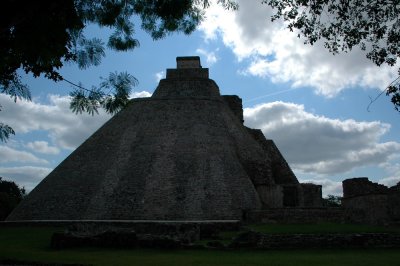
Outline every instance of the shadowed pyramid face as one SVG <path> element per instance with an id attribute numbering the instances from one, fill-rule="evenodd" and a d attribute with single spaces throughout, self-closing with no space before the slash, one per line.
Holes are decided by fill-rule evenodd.
<path id="1" fill-rule="evenodd" d="M 151 98 L 133 99 L 128 106 L 106 123 L 79 147 L 38 185 L 7 219 L 10 220 L 79 220 L 83 219 L 104 220 L 212 220 L 241 219 L 246 211 L 260 208 L 268 203 L 269 195 L 277 195 L 281 192 L 272 166 L 278 162 L 289 170 L 278 172 L 286 183 L 297 186 L 298 182 L 279 152 L 268 143 L 262 135 L 243 126 L 241 100 L 236 96 L 221 96 L 218 87 L 214 81 L 208 78 L 208 69 L 202 68 L 198 57 L 177 57 L 177 69 L 168 69 L 166 79 L 162 80 Z"/>

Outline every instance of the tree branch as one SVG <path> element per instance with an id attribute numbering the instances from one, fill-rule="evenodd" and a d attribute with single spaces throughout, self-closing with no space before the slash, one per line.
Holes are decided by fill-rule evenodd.
<path id="1" fill-rule="evenodd" d="M 370 100 L 370 102 L 367 107 L 367 111 L 370 112 L 370 106 L 379 99 L 382 95 L 384 93 L 388 90 L 390 86 L 391 86 L 400 80 L 400 76 L 399 76 L 394 80 L 381 92 L 373 99 L 369 96 Z"/>
<path id="2" fill-rule="evenodd" d="M 62 80 L 80 89 L 84 90 L 88 92 L 94 93 L 98 93 L 96 91 L 85 88 L 66 79 L 63 76 Z M 105 94 L 108 96 L 110 96 L 110 94 Z"/>

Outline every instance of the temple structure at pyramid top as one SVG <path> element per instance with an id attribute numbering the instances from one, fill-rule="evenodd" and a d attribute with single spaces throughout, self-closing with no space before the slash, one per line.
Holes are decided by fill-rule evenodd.
<path id="1" fill-rule="evenodd" d="M 176 62 L 177 60 L 177 69 L 191 69 L 202 68 L 200 61 L 200 57 L 198 56 L 191 56 L 187 57 L 177 57 Z M 167 72 L 167 79 L 168 77 L 168 71 L 170 75 L 174 70 L 175 69 L 173 69 L 168 69 Z M 203 78 L 209 78 L 208 75 L 208 69 L 203 69 L 206 70 L 204 73 L 207 72 L 207 76 Z"/>
<path id="2" fill-rule="evenodd" d="M 213 80 L 209 79 L 209 68 L 202 68 L 200 62 L 200 58 L 196 56 L 194 57 L 177 57 L 177 69 L 167 69 L 166 74 L 166 79 L 161 80 L 159 85 L 153 94 L 152 98 L 179 97 L 220 97 L 220 93 L 217 85 Z"/>
<path id="3" fill-rule="evenodd" d="M 321 186 L 299 183 L 296 177 L 272 140 L 266 139 L 261 130 L 248 128 L 243 125 L 242 100 L 236 95 L 221 96 L 217 84 L 209 78 L 209 69 L 201 67 L 200 57 L 177 57 L 177 69 L 167 69 L 166 78 L 162 79 L 151 97 L 132 100 L 126 107 L 102 126 L 46 177 L 22 202 L 8 217 L 8 221 L 29 220 L 220 220 L 243 219 L 249 211 L 286 207 L 317 207 L 322 205 Z"/>

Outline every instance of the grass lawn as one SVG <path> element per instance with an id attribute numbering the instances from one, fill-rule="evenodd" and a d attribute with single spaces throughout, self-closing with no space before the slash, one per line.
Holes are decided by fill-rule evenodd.
<path id="1" fill-rule="evenodd" d="M 51 234 L 61 228 L 35 228 L 22 227 L 18 228 L 0 228 L 0 260 L 10 259 L 25 261 L 90 264 L 95 265 L 138 265 L 142 266 L 151 265 L 161 266 L 166 265 L 250 265 L 272 265 L 277 266 L 294 265 L 298 266 L 307 265 L 322 265 L 326 266 L 335 265 L 345 266 L 356 265 L 383 265 L 388 266 L 400 265 L 400 249 L 336 250 L 300 250 L 262 251 L 223 251 L 201 250 L 164 250 L 142 249 L 131 249 L 81 248 L 61 250 L 52 250 L 49 246 Z M 280 232 L 290 229 L 295 230 L 296 225 L 273 225 L 269 230 Z M 297 226 L 296 232 L 304 232 L 306 225 Z M 327 225 L 313 225 L 316 232 Z M 263 230 L 267 230 L 267 226 L 263 225 Z M 351 232 L 357 231 L 355 227 Z M 389 230 L 384 228 L 378 230 Z M 347 226 L 345 230 L 350 230 Z"/>

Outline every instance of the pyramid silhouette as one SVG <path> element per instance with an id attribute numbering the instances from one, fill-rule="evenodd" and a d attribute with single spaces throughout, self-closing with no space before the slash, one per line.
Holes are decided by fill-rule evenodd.
<path id="1" fill-rule="evenodd" d="M 201 68 L 199 57 L 177 57 L 177 69 L 167 69 L 166 79 L 162 79 L 151 97 L 131 100 L 126 107 L 102 126 L 46 177 L 21 203 L 8 217 L 7 221 L 28 220 L 214 220 L 241 219 L 245 212 L 283 204 L 285 200 L 282 193 L 298 191 L 299 182 L 272 141 L 266 139 L 260 130 L 250 129 L 243 125 L 243 115 L 241 99 L 236 96 L 221 96 L 217 84 L 209 78 L 208 68 Z M 293 189 L 284 191 L 284 187 Z"/>

